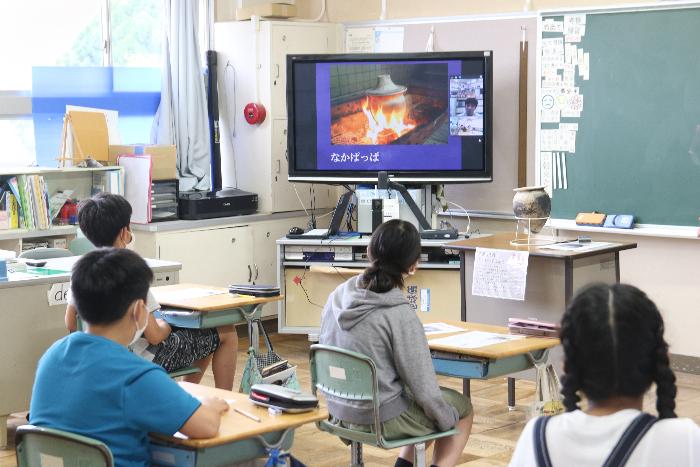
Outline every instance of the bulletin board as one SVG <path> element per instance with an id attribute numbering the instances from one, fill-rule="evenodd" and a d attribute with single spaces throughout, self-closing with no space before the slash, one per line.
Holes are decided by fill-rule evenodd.
<path id="1" fill-rule="evenodd" d="M 552 193 L 552 218 L 573 219 L 579 211 L 597 211 L 609 214 L 634 214 L 637 223 L 677 226 L 696 226 L 700 215 L 700 47 L 700 7 L 687 5 L 654 10 L 608 11 L 570 14 L 542 15 L 541 26 L 540 113 L 539 177 Z"/>
<path id="2" fill-rule="evenodd" d="M 447 199 L 470 210 L 512 214 L 513 188 L 518 187 L 518 136 L 519 62 L 521 41 L 524 36 L 529 43 L 528 52 L 528 130 L 527 135 L 528 184 L 535 183 L 535 140 L 537 135 L 535 106 L 536 102 L 536 64 L 537 14 L 523 14 L 510 17 L 481 17 L 453 19 L 441 19 L 402 23 L 392 21 L 390 26 L 384 25 L 391 33 L 403 29 L 403 52 L 424 52 L 433 28 L 433 51 L 493 50 L 493 183 L 486 183 L 446 185 Z M 347 32 L 351 31 L 356 26 L 347 26 Z M 394 34 L 383 34 L 391 39 Z M 357 28 L 368 28 L 365 24 Z"/>

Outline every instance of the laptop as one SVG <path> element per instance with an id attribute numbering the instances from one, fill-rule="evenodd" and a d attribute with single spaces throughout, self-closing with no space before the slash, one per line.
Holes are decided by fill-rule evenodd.
<path id="1" fill-rule="evenodd" d="M 324 229 L 312 229 L 301 234 L 287 234 L 285 238 L 292 239 L 306 239 L 310 240 L 315 239 L 327 239 L 338 234 L 341 224 L 346 212 L 353 193 L 352 191 L 348 191 L 343 195 L 341 196 L 335 209 L 329 227 Z"/>

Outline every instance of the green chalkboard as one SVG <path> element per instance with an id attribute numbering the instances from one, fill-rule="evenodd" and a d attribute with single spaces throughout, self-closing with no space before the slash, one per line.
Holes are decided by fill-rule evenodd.
<path id="1" fill-rule="evenodd" d="M 589 54 L 590 76 L 586 81 L 576 71 L 575 84 L 583 98 L 583 109 L 579 118 L 561 118 L 561 123 L 578 123 L 575 152 L 566 154 L 568 189 L 553 189 L 552 218 L 573 219 L 578 212 L 595 211 L 611 214 L 634 214 L 638 223 L 686 226 L 697 225 L 700 214 L 700 8 L 678 9 L 595 13 L 586 15 L 585 34 L 577 45 Z M 542 38 L 564 37 L 564 33 L 542 32 Z M 540 129 L 558 128 L 558 123 L 541 123 Z M 543 16 L 543 20 L 563 21 L 564 16 Z"/>

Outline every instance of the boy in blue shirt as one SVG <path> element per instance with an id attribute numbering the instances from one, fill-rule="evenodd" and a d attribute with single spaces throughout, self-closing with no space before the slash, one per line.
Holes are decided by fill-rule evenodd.
<path id="1" fill-rule="evenodd" d="M 193 365 L 197 366 L 202 372 L 184 376 L 185 381 L 198 384 L 212 359 L 215 387 L 228 390 L 232 390 L 236 365 L 236 356 L 238 345 L 238 336 L 232 325 L 208 329 L 195 329 L 172 327 L 164 320 L 155 318 L 152 313 L 160 307 L 154 296 L 149 291 L 146 306 L 149 313 L 148 320 L 143 336 L 135 341 L 131 347 L 133 352 L 148 360 L 161 366 L 170 372 Z M 78 217 L 82 233 L 97 247 L 130 248 L 134 242 L 134 236 L 130 227 L 132 208 L 128 201 L 120 195 L 108 193 L 100 193 L 80 203 Z M 75 304 L 69 295 L 65 319 L 69 332 L 77 329 Z"/>
<path id="2" fill-rule="evenodd" d="M 75 265 L 72 273 L 71 292 L 86 331 L 73 333 L 53 344 L 39 361 L 30 405 L 30 424 L 55 428 L 97 439 L 105 443 L 112 452 L 117 466 L 150 466 L 148 432 L 156 432 L 171 435 L 178 431 L 192 438 L 207 438 L 217 435 L 222 413 L 228 410 L 228 404 L 219 398 L 205 398 L 200 401 L 190 395 L 168 376 L 164 369 L 130 352 L 127 347 L 140 336 L 147 323 L 146 297 L 154 274 L 139 255 L 126 249 L 104 248 L 86 254 Z"/>

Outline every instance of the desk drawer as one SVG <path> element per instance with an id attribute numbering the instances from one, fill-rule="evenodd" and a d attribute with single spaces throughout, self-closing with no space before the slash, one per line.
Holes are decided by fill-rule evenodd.
<path id="1" fill-rule="evenodd" d="M 204 312 L 191 311 L 183 310 L 161 309 L 161 317 L 170 324 L 174 326 L 186 328 L 209 328 L 233 324 L 238 324 L 246 321 L 240 310 L 228 310 Z"/>

